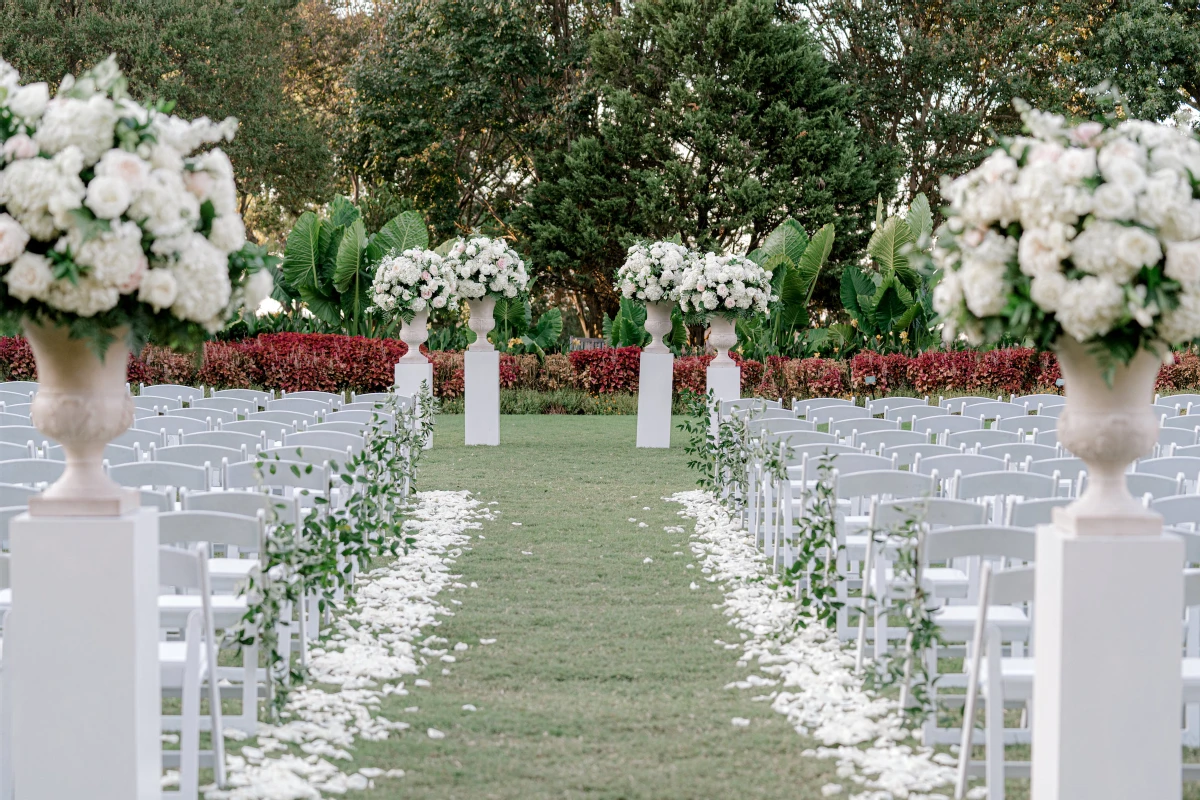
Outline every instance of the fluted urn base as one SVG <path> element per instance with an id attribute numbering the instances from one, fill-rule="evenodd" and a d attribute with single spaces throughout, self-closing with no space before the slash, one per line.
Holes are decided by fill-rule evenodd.
<path id="1" fill-rule="evenodd" d="M 65 472 L 57 481 L 29 501 L 30 514 L 34 516 L 119 516 L 135 510 L 140 504 L 138 491 L 118 485 L 103 470 L 104 447 L 133 423 L 134 405 L 125 383 L 129 349 L 124 330 L 114 332 L 115 338 L 101 359 L 90 341 L 70 337 L 66 328 L 26 320 L 23 326 L 37 365 L 39 387 L 31 408 L 32 422 L 39 430 L 62 445 L 65 457 Z"/>
<path id="2" fill-rule="evenodd" d="M 400 337 L 408 347 L 406 354 L 399 359 L 400 364 L 426 364 L 430 361 L 420 350 L 420 345 L 426 342 L 428 338 L 428 317 L 428 310 L 415 313 L 411 322 L 403 322 Z"/>
<path id="3" fill-rule="evenodd" d="M 1129 365 L 1118 366 L 1109 386 L 1096 358 L 1082 343 L 1064 336 L 1055 346 L 1066 389 L 1066 406 L 1057 424 L 1058 440 L 1069 452 L 1083 460 L 1088 466 L 1087 488 L 1079 499 L 1064 508 L 1055 510 L 1055 524 L 1076 535 L 1155 535 L 1161 528 L 1161 516 L 1145 508 L 1128 490 L 1125 473 L 1132 462 L 1151 453 L 1157 439 L 1158 423 L 1150 407 L 1161 358 L 1153 353 L 1141 350 Z"/>
<path id="4" fill-rule="evenodd" d="M 489 297 L 478 299 L 469 300 L 468 304 L 470 312 L 468 326 L 476 335 L 476 340 L 467 347 L 470 352 L 491 352 L 495 350 L 494 346 L 488 339 L 488 333 L 495 327 L 494 312 L 496 299 Z"/>

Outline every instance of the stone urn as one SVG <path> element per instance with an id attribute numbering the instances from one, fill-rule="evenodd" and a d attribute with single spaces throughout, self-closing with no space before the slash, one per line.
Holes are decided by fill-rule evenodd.
<path id="1" fill-rule="evenodd" d="M 36 362 L 39 386 L 31 407 L 32 423 L 42 432 L 62 445 L 65 457 L 64 475 L 40 494 L 30 499 L 29 509 L 32 516 L 120 516 L 140 506 L 138 491 L 120 486 L 107 475 L 102 465 L 105 446 L 133 424 L 134 404 L 126 385 L 129 348 L 126 330 L 112 331 L 114 338 L 101 357 L 92 341 L 70 337 L 65 327 L 26 320 L 22 323 Z"/>
<path id="2" fill-rule="evenodd" d="M 400 336 L 401 340 L 405 342 L 408 348 L 406 354 L 398 360 L 400 364 L 425 364 L 430 362 L 427 356 L 420 351 L 420 347 L 428 338 L 428 309 L 420 312 L 415 312 L 411 321 L 403 321 Z"/>
<path id="3" fill-rule="evenodd" d="M 1057 424 L 1058 440 L 1074 455 L 1082 459 L 1088 466 L 1087 488 L 1079 498 L 1064 509 L 1056 509 L 1055 522 L 1068 531 L 1102 535 L 1155 534 L 1160 528 L 1160 516 L 1146 509 L 1128 490 L 1125 475 L 1130 463 L 1151 453 L 1157 440 L 1158 422 L 1151 408 L 1156 377 L 1163 359 L 1158 355 L 1142 349 L 1128 365 L 1118 365 L 1109 385 L 1095 356 L 1081 343 L 1070 337 L 1063 337 L 1054 346 L 1065 383 L 1066 404 Z"/>
<path id="4" fill-rule="evenodd" d="M 718 351 L 710 366 L 714 367 L 735 367 L 736 363 L 729 355 L 729 349 L 737 345 L 737 336 L 734 321 L 721 316 L 713 316 L 710 321 L 709 328 L 708 343 Z"/>
<path id="5" fill-rule="evenodd" d="M 651 343 L 644 348 L 644 352 L 651 353 L 669 353 L 670 351 L 663 341 L 664 337 L 672 332 L 673 325 L 671 314 L 675 304 L 668 302 L 652 302 L 646 304 L 647 315 L 644 328 L 652 335 Z"/>
<path id="6" fill-rule="evenodd" d="M 468 305 L 470 310 L 469 327 L 476 335 L 476 341 L 469 345 L 468 350 L 474 352 L 491 352 L 495 349 L 493 344 L 488 340 L 487 335 L 495 327 L 494 313 L 495 299 L 491 297 L 468 300 Z"/>

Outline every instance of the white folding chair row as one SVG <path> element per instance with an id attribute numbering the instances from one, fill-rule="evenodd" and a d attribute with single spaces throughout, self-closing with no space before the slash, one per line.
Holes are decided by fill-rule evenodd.
<path id="1" fill-rule="evenodd" d="M 1132 471 L 1169 477 L 1183 476 L 1185 492 L 1195 492 L 1200 490 L 1200 457 L 1188 455 L 1174 455 L 1162 457 L 1142 459 L 1134 463 Z"/>
<path id="2" fill-rule="evenodd" d="M 211 430 L 211 426 L 207 420 L 199 420 L 184 416 L 170 416 L 154 415 L 149 417 L 134 419 L 133 429 L 155 432 L 169 440 L 174 439 L 178 444 L 184 434 Z"/>
<path id="3" fill-rule="evenodd" d="M 815 431 L 815 427 L 811 422 L 793 417 L 779 418 L 756 418 L 746 422 L 746 429 L 749 436 L 756 439 L 765 434 L 773 434 L 797 431 Z M 322 423 L 323 426 L 337 424 L 333 422 Z M 365 425 L 368 423 L 356 423 Z"/>
<path id="4" fill-rule="evenodd" d="M 1178 405 L 1187 410 L 1192 405 L 1200 405 L 1200 394 L 1194 393 L 1181 393 L 1165 395 L 1155 393 L 1154 404 L 1163 403 L 1170 405 Z"/>
<path id="5" fill-rule="evenodd" d="M 265 404 L 274 398 L 273 394 L 270 392 L 247 389 L 227 389 L 223 390 L 215 390 L 211 392 L 211 399 L 218 398 L 228 398 L 243 401 L 247 401 L 255 405 L 256 409 L 265 407 Z"/>
<path id="6" fill-rule="evenodd" d="M 898 421 L 871 417 L 851 417 L 846 419 L 830 421 L 828 431 L 840 439 L 851 439 L 850 444 L 857 435 L 871 432 L 900 430 L 900 425 Z"/>
<path id="7" fill-rule="evenodd" d="M 286 396 L 280 399 L 268 401 L 265 412 L 294 412 L 310 416 L 318 419 L 332 413 L 335 409 L 334 405 L 330 402 L 303 397 Z"/>
<path id="8" fill-rule="evenodd" d="M 958 432 L 979 430 L 985 427 L 983 418 L 978 417 L 942 414 L 938 415 L 929 415 L 912 419 L 910 424 L 911 430 L 935 436 L 939 442 L 945 442 L 949 434 Z"/>
<path id="9" fill-rule="evenodd" d="M 718 403 L 717 408 L 718 415 L 722 419 L 726 419 L 733 415 L 735 411 L 754 410 L 761 410 L 770 407 L 780 407 L 769 405 L 769 401 L 762 398 L 743 398 L 732 400 L 723 400 Z"/>
<path id="10" fill-rule="evenodd" d="M 218 420 L 226 422 L 238 421 L 239 416 L 236 412 L 223 410 L 219 408 L 199 407 L 191 407 L 164 411 L 163 415 L 170 418 L 183 417 L 207 422 L 209 429 L 212 429 L 214 422 Z"/>
<path id="11" fill-rule="evenodd" d="M 855 398 L 844 398 L 822 397 L 820 398 L 792 399 L 792 408 L 798 417 L 808 418 L 809 412 L 833 406 L 856 406 Z"/>
<path id="12" fill-rule="evenodd" d="M 146 410 L 151 410 L 157 413 L 161 413 L 167 410 L 174 409 L 179 409 L 183 407 L 183 400 L 179 398 L 175 398 L 150 395 L 139 395 L 132 398 L 135 408 Z"/>
<path id="13" fill-rule="evenodd" d="M 307 413 L 301 411 L 278 408 L 272 408 L 265 411 L 257 412 L 248 415 L 244 421 L 266 421 L 280 423 L 290 426 L 295 429 L 301 429 L 309 425 L 323 421 L 324 416 Z M 295 401 L 307 403 L 311 401 Z M 360 412 L 344 412 L 351 414 Z M 270 401 L 276 403 L 281 401 Z"/>
<path id="14" fill-rule="evenodd" d="M 341 407 L 345 402 L 345 397 L 340 393 L 327 392 L 323 391 L 304 390 L 304 391 L 289 392 L 281 391 L 280 395 L 280 399 L 302 399 L 316 401 L 335 409 Z"/>
<path id="15" fill-rule="evenodd" d="M 889 407 L 884 416 L 888 419 L 898 420 L 902 423 L 931 416 L 947 416 L 949 412 L 943 407 L 918 404 Z"/>
<path id="16" fill-rule="evenodd" d="M 7 405 L 11 405 L 28 404 L 32 402 L 34 392 L 15 391 L 11 391 L 0 389 L 0 403 Z"/>
<path id="17" fill-rule="evenodd" d="M 990 420 L 1027 416 L 1028 412 L 1026 405 L 1006 402 L 998 400 L 964 403 L 960 413 L 964 416 L 979 417 Z"/>
<path id="18" fill-rule="evenodd" d="M 912 397 L 889 396 L 868 401 L 866 406 L 871 416 L 886 415 L 889 410 L 908 406 L 928 406 L 930 397 L 926 396 L 922 398 Z"/>
<path id="19" fill-rule="evenodd" d="M 1010 395 L 1009 402 L 1014 404 L 1021 405 L 1030 410 L 1035 410 L 1040 406 L 1050 407 L 1065 404 L 1065 396 L 1061 395 L 1044 393 L 1034 393 L 1036 394 L 1019 395 Z"/>
<path id="20" fill-rule="evenodd" d="M 10 414 L 27 418 L 31 418 L 32 408 L 32 404 L 28 402 L 22 403 L 8 403 L 0 402 L 0 411 Z"/>
<path id="21" fill-rule="evenodd" d="M 104 447 L 103 460 L 112 465 L 119 465 L 139 462 L 143 457 L 143 452 L 140 444 L 134 443 L 131 447 L 117 444 L 109 444 Z M 64 448 L 59 444 L 45 449 L 44 458 L 56 461 L 66 461 L 66 454 Z"/>
<path id="22" fill-rule="evenodd" d="M 268 419 L 255 418 L 252 414 L 251 417 L 241 421 L 226 423 L 218 422 L 216 426 L 216 432 L 226 431 L 252 435 L 265 440 L 266 446 L 270 446 L 273 443 L 282 442 L 287 434 L 295 432 L 297 428 L 295 424 Z M 331 423 L 322 423 L 326 425 Z"/>
<path id="23" fill-rule="evenodd" d="M 937 405 L 943 409 L 943 413 L 961 413 L 964 406 L 974 403 L 1001 401 L 1003 400 L 1002 395 L 998 395 L 994 397 L 980 396 L 965 396 L 950 398 L 939 396 Z"/>
<path id="24" fill-rule="evenodd" d="M 213 445 L 221 447 L 238 449 L 243 447 L 248 455 L 258 452 L 268 446 L 267 438 L 260 430 L 258 434 L 224 429 L 184 434 L 183 445 Z"/>
<path id="25" fill-rule="evenodd" d="M 190 403 L 191 409 L 214 409 L 234 414 L 236 419 L 238 415 L 246 415 L 259 411 L 259 405 L 257 401 L 233 397 L 213 397 L 195 400 Z"/>
<path id="26" fill-rule="evenodd" d="M 206 395 L 203 386 L 199 388 L 174 384 L 160 384 L 148 385 L 139 383 L 139 396 L 149 396 L 170 398 L 178 400 L 185 404 L 194 400 L 201 399 Z"/>

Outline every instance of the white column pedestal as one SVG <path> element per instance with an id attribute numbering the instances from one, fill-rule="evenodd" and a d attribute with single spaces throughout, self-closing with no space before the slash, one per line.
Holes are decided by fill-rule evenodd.
<path id="1" fill-rule="evenodd" d="M 419 363 L 410 363 L 400 362 L 395 365 L 394 373 L 396 393 L 401 396 L 411 397 L 417 403 L 417 399 L 422 389 L 422 384 L 426 385 L 432 393 L 433 385 L 433 366 L 431 362 Z M 429 450 L 432 446 L 432 430 L 427 431 L 424 448 Z"/>
<path id="2" fill-rule="evenodd" d="M 673 381 L 673 364 L 674 356 L 670 353 L 656 353 L 642 352 L 640 358 L 636 447 L 642 448 L 669 448 L 671 433 L 671 405 Z"/>
<path id="3" fill-rule="evenodd" d="M 735 363 L 717 366 L 709 365 L 706 372 L 706 390 L 714 393 L 717 402 L 740 399 L 741 395 L 740 380 L 741 368 Z"/>
<path id="4" fill-rule="evenodd" d="M 85 797 L 89 800 L 149 800 L 161 798 L 161 702 L 158 657 L 158 524 L 156 512 L 143 508 L 119 518 L 16 517 L 11 524 L 13 606 L 5 636 L 5 671 L 10 671 L 12 691 L 13 769 L 16 791 L 23 800 L 59 800 Z"/>
<path id="5" fill-rule="evenodd" d="M 499 444 L 499 353 L 494 351 L 473 352 L 469 350 L 464 354 L 465 414 L 465 444 L 469 446 L 476 445 L 487 445 L 494 446 Z"/>
<path id="6" fill-rule="evenodd" d="M 1032 749 L 1032 797 L 1036 800 L 1128 800 L 1132 798 L 1172 799 L 1181 797 L 1181 683 L 1180 679 L 1183 543 L 1164 535 L 1076 536 L 1053 524 L 1038 528 L 1034 652 L 1037 664 L 1033 698 Z"/>

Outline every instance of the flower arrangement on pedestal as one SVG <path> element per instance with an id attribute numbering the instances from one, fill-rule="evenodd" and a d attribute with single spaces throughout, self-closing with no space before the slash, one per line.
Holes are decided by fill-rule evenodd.
<path id="1" fill-rule="evenodd" d="M 1048 349 L 1065 334 L 1084 344 L 1107 365 L 1129 363 L 1140 350 L 1190 340 L 1200 335 L 1200 141 L 1175 127 L 1134 120 L 1117 123 L 1087 122 L 1071 127 L 1059 116 L 1028 109 L 1022 114 L 1031 135 L 1008 139 L 976 169 L 948 183 L 943 190 L 950 204 L 947 221 L 938 232 L 933 258 L 944 274 L 934 293 L 935 308 L 944 318 L 944 337 L 949 343 L 962 334 L 973 344 L 998 341 L 1003 335 L 1029 339 Z"/>
<path id="2" fill-rule="evenodd" d="M 119 513 L 133 502 L 102 472 L 100 457 L 105 443 L 132 423 L 133 407 L 124 383 L 128 348 L 152 339 L 176 348 L 194 349 L 244 307 L 255 309 L 274 287 L 265 249 L 247 245 L 229 158 L 218 148 L 202 148 L 233 137 L 237 121 L 184 120 L 171 115 L 169 103 L 141 104 L 127 96 L 125 80 L 112 57 L 76 78 L 66 75 L 52 99 L 46 83 L 20 84 L 18 72 L 0 60 L 0 313 L 21 319 L 37 360 L 41 387 L 32 407 L 33 422 L 67 448 L 67 469 L 62 479 L 41 496 L 47 513 Z"/>
<path id="3" fill-rule="evenodd" d="M 684 270 L 693 256 L 692 252 L 684 246 L 670 241 L 658 241 L 650 244 L 635 244 L 628 249 L 626 260 L 616 273 L 615 286 L 625 298 L 636 299 L 648 303 L 675 302 L 679 295 L 679 284 Z"/>
<path id="4" fill-rule="evenodd" d="M 1124 472 L 1129 462 L 1149 451 L 1156 440 L 1157 422 L 1149 407 L 1156 368 L 1170 345 L 1200 337 L 1200 141 L 1176 127 L 1135 120 L 1068 125 L 1063 117 L 1025 108 L 1022 115 L 1030 135 L 1006 139 L 979 167 L 946 184 L 943 191 L 950 204 L 947 221 L 939 230 L 933 256 L 943 275 L 932 298 L 948 342 L 962 335 L 974 345 L 1009 337 L 1031 340 L 1038 348 L 1056 350 L 1067 387 L 1067 406 L 1057 425 L 1059 441 L 1089 464 L 1089 486 L 1072 514 L 1112 520 L 1144 517 L 1146 512 L 1125 487 Z"/>
<path id="5" fill-rule="evenodd" d="M 259 270 L 263 250 L 246 250 L 245 228 L 238 212 L 231 162 L 218 147 L 199 153 L 201 147 L 234 137 L 236 121 L 184 120 L 169 114 L 167 104 L 142 105 L 127 97 L 124 78 L 112 57 L 76 79 L 66 76 L 52 100 L 46 83 L 20 85 L 17 71 L 0 61 L 0 140 L 3 144 L 4 168 L 0 175 L 0 269 L 4 270 L 0 310 L 50 324 L 67 325 L 73 333 L 103 344 L 112 330 L 128 328 L 136 342 L 149 337 L 192 348 L 217 331 L 243 305 L 253 308 L 271 292 L 272 274 Z"/>
<path id="6" fill-rule="evenodd" d="M 515 298 L 525 293 L 529 285 L 529 277 L 523 261 L 504 240 L 478 236 L 457 240 L 450 248 L 446 260 L 453 265 L 458 282 L 458 296 L 469 301 L 470 311 L 469 326 L 477 338 L 467 349 L 474 351 L 493 351 L 494 347 L 486 337 L 495 325 L 493 314 L 497 298 Z"/>
<path id="7" fill-rule="evenodd" d="M 400 318 L 403 322 L 401 338 L 408 346 L 408 351 L 400 362 L 428 363 L 428 359 L 418 349 L 428 338 L 427 324 L 430 310 L 456 306 L 460 302 L 457 293 L 457 279 L 453 265 L 433 251 L 415 248 L 385 256 L 379 264 L 372 287 L 372 312 L 389 319 Z"/>
<path id="8" fill-rule="evenodd" d="M 635 244 L 628 249 L 626 260 L 616 273 L 615 286 L 624 298 L 642 300 L 646 305 L 645 330 L 651 334 L 651 342 L 644 348 L 647 353 L 670 353 L 662 338 L 671 333 L 673 326 L 671 311 L 679 296 L 679 285 L 684 270 L 695 254 L 686 247 L 673 241 L 658 241 L 648 244 Z"/>
<path id="9" fill-rule="evenodd" d="M 680 278 L 679 301 L 684 314 L 707 315 L 710 325 L 709 344 L 718 350 L 712 365 L 730 367 L 733 363 L 727 351 L 737 344 L 737 335 L 734 325 L 736 319 L 770 314 L 770 304 L 778 299 L 773 293 L 771 282 L 772 272 L 744 257 L 733 255 L 725 256 L 710 252 L 692 257 Z"/>

